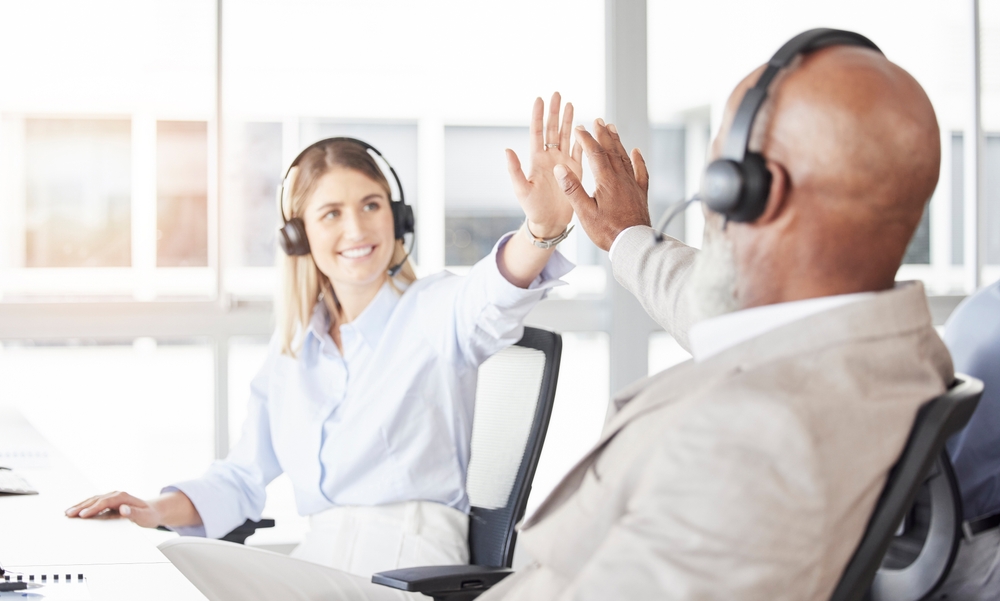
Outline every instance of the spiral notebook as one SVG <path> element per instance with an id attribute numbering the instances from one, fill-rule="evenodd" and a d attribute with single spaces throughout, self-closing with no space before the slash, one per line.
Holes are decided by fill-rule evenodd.
<path id="1" fill-rule="evenodd" d="M 19 576 L 21 582 L 39 586 L 17 591 L 0 592 L 0 600 L 16 599 L 42 601 L 88 601 L 92 599 L 89 590 L 86 575 L 79 573 L 62 573 L 58 574 L 37 572 L 38 573 L 19 573 L 8 570 L 1 582 L 18 582 Z"/>

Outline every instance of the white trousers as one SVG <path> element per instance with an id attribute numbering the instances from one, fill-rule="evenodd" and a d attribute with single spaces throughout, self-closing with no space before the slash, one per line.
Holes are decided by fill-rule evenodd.
<path id="1" fill-rule="evenodd" d="M 425 565 L 457 565 L 469 563 L 467 542 L 468 518 L 461 512 L 437 503 L 414 501 L 377 507 L 337 507 L 310 517 L 310 532 L 290 556 L 221 541 L 192 537 L 180 537 L 161 544 L 160 549 L 183 574 L 211 601 L 335 600 L 342 601 L 411 601 L 428 597 L 371 584 L 371 575 L 381 571 Z"/>

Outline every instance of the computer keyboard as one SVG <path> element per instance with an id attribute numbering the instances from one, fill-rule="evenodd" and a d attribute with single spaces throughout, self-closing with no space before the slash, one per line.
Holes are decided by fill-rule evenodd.
<path id="1" fill-rule="evenodd" d="M 22 478 L 7 468 L 0 468 L 0 494 L 14 494 L 23 495 L 38 494 L 38 491 L 34 489 Z"/>

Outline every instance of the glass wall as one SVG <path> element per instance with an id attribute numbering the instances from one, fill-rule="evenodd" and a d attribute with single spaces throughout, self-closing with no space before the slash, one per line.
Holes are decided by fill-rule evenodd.
<path id="1" fill-rule="evenodd" d="M 0 4 L 0 294 L 6 301 L 63 296 L 149 300 L 157 297 L 210 295 L 213 290 L 209 268 L 209 177 L 214 85 L 214 5 L 199 0 L 79 3 L 66 0 Z M 158 269 L 187 267 L 181 274 Z"/>

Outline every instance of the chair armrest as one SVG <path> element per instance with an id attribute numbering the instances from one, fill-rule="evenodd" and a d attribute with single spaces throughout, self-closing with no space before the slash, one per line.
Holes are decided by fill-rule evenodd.
<path id="1" fill-rule="evenodd" d="M 485 591 L 514 572 L 509 568 L 479 566 L 475 565 L 452 565 L 450 566 L 432 566 L 407 568 L 377 573 L 372 576 L 372 582 L 378 584 L 409 592 L 418 592 L 439 599 L 470 599 Z"/>
<path id="2" fill-rule="evenodd" d="M 245 544 L 246 539 L 250 536 L 254 534 L 257 529 L 270 528 L 275 527 L 275 519 L 263 518 L 257 522 L 248 519 L 241 525 L 221 538 L 220 540 L 241 544 Z"/>

